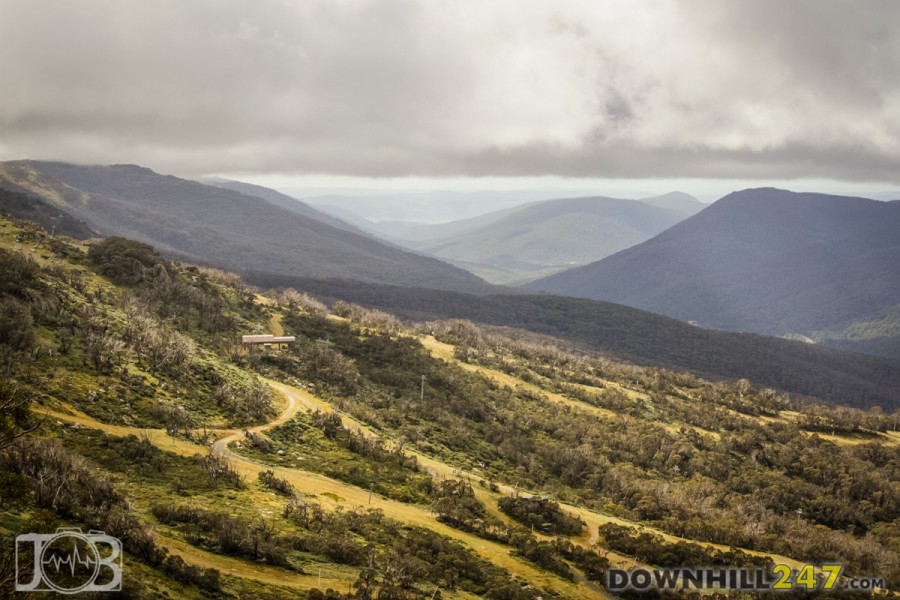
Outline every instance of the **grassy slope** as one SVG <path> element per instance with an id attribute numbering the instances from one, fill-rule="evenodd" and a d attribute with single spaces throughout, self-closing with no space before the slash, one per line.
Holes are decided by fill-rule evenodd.
<path id="1" fill-rule="evenodd" d="M 66 235 L 78 239 L 86 239 L 97 235 L 85 223 L 74 218 L 68 214 L 49 204 L 34 197 L 4 189 L 0 189 L 0 213 L 9 215 L 15 218 L 35 222 L 48 231 L 53 231 L 60 235 Z"/>
<path id="2" fill-rule="evenodd" d="M 66 428 L 58 425 L 67 423 L 81 429 L 88 428 L 121 438 L 130 435 L 144 437 L 167 454 L 188 458 L 205 453 L 205 447 L 179 437 L 172 437 L 160 427 L 124 425 L 130 420 L 127 414 L 109 405 L 99 408 L 90 401 L 85 391 L 109 384 L 81 364 L 77 357 L 56 357 L 54 378 L 66 383 L 45 385 L 37 411 L 65 437 Z M 509 547 L 482 539 L 439 523 L 427 508 L 396 502 L 375 496 L 372 507 L 406 524 L 421 526 L 466 544 L 486 559 L 527 581 L 567 598 L 594 598 L 583 586 L 568 582 L 510 555 Z M 319 586 L 318 576 L 296 574 L 195 548 L 168 528 L 160 526 L 157 536 L 160 543 L 190 564 L 220 569 L 225 575 L 253 580 L 265 584 L 308 590 Z M 368 491 L 310 472 L 274 467 L 275 472 L 295 486 L 298 491 L 315 497 L 331 509 L 368 506 Z M 243 437 L 246 431 L 261 432 L 277 426 L 292 417 L 304 401 L 307 405 L 315 399 L 308 392 L 272 382 L 282 394 L 282 411 L 279 416 L 263 425 L 246 428 L 216 430 L 220 449 Z M 28 252 L 42 265 L 69 268 L 73 266 L 30 244 L 14 241 L 20 230 L 16 225 L 2 222 L 2 246 Z M 263 493 L 251 492 L 228 493 L 218 508 L 229 507 L 240 514 L 254 507 L 270 512 L 278 512 L 281 508 Z M 136 508 L 146 514 L 153 503 L 170 501 L 170 492 L 144 480 L 136 488 L 127 479 Z M 324 575 L 321 580 L 321 588 L 330 587 L 346 590 L 358 576 L 358 570 L 320 560 Z M 229 453 L 234 469 L 248 481 L 255 481 L 258 474 L 269 467 Z M 92 288 L 109 297 L 118 295 L 115 286 L 78 264 L 74 268 L 86 274 Z M 274 332 L 279 331 L 281 314 L 270 310 L 267 319 Z M 193 503 L 215 507 L 218 501 L 195 494 Z M 132 363 L 126 368 L 134 375 L 151 376 Z M 446 597 L 466 596 L 461 592 L 446 591 Z M 214 355 L 205 358 L 215 363 L 220 360 Z M 104 308 L 114 315 L 117 310 L 110 306 Z M 52 334 L 45 340 L 53 344 Z M 160 392 L 166 386 L 158 382 Z"/>
<path id="3" fill-rule="evenodd" d="M 481 366 L 463 363 L 453 357 L 453 346 L 439 342 L 430 336 L 418 337 L 432 355 L 440 359 L 485 376 L 503 386 L 538 390 L 550 402 L 559 403 L 585 413 L 615 420 L 618 416 L 610 411 L 539 388 L 533 384 L 499 371 Z M 588 525 L 588 529 L 578 540 L 582 543 L 592 544 L 598 540 L 597 527 L 602 524 L 613 523 L 655 533 L 670 541 L 692 541 L 677 537 L 639 523 L 582 507 L 575 506 L 562 502 L 561 506 L 564 510 L 583 519 Z M 350 415 L 336 410 L 332 404 L 309 393 L 271 380 L 269 384 L 284 394 L 294 394 L 307 409 L 313 411 L 338 412 L 346 426 L 376 437 L 382 435 Z M 421 465 L 443 477 L 458 477 L 481 478 L 480 474 L 468 470 L 460 465 L 451 465 L 446 462 L 413 450 L 406 451 L 416 457 Z M 476 494 L 493 506 L 500 496 L 513 494 L 517 490 L 512 486 L 500 483 L 499 487 L 500 493 L 477 489 Z M 770 557 L 778 563 L 797 565 L 798 561 L 775 554 L 742 549 L 751 554 Z M 635 562 L 625 557 L 614 557 L 613 564 L 625 568 Z M 720 544 L 701 543 L 702 546 L 724 550 L 729 548 Z M 536 495 L 538 490 L 522 490 Z M 846 436 L 833 436 L 838 440 L 844 440 Z M 896 444 L 897 438 L 886 438 Z"/>
<path id="4" fill-rule="evenodd" d="M 387 516 L 405 523 L 425 527 L 468 545 L 487 560 L 532 583 L 568 598 L 589 598 L 594 597 L 585 590 L 544 572 L 509 555 L 509 547 L 486 540 L 439 523 L 429 509 L 376 497 L 369 504 L 369 491 L 310 472 L 261 464 L 227 451 L 227 446 L 243 438 L 246 431 L 225 431 L 215 445 L 224 450 L 236 470 L 250 481 L 254 481 L 261 471 L 270 469 L 296 487 L 300 492 L 318 497 L 335 508 L 366 507 L 379 508 Z M 204 448 L 194 443 L 168 436 L 164 430 L 125 427 L 102 423 L 70 407 L 65 407 L 65 412 L 47 410 L 41 411 L 49 417 L 102 431 L 107 434 L 122 437 L 132 434 L 146 435 L 159 449 L 188 457 L 204 452 Z M 300 576 L 275 569 L 256 566 L 251 568 L 245 564 L 243 568 L 232 573 L 267 583 L 279 583 L 303 589 L 317 587 L 316 577 Z M 322 407 L 322 403 L 306 391 L 275 383 L 274 387 L 287 397 L 286 407 L 279 417 L 267 424 L 250 428 L 253 433 L 261 433 L 284 423 L 296 414 L 302 404 Z M 201 566 L 211 566 L 230 573 L 241 562 L 202 551 L 200 560 L 194 558 L 193 549 L 161 534 L 160 541 L 178 551 L 187 562 Z M 326 580 L 325 584 L 333 584 L 338 589 L 346 587 L 355 577 L 355 572 L 352 579 Z M 446 472 L 452 468 L 440 465 L 441 472 Z"/>
<path id="5" fill-rule="evenodd" d="M 566 597 L 595 597 L 587 586 L 569 583 L 511 555 L 509 546 L 488 541 L 439 523 L 427 508 L 376 497 L 372 503 L 390 516 L 406 523 L 423 526 L 464 543 L 486 559 L 516 575 Z M 167 528 L 160 528 L 160 541 L 192 564 L 216 567 L 225 573 L 266 584 L 306 590 L 318 585 L 318 577 L 292 573 L 196 549 Z M 171 438 L 160 428 L 138 427 L 102 422 L 62 398 L 76 399 L 50 387 L 43 400 L 43 411 L 54 419 L 120 436 L 131 434 L 146 435 L 154 445 L 168 453 L 187 458 L 203 451 L 204 447 L 180 438 Z M 536 392 L 548 401 L 597 418 L 616 419 L 615 413 L 557 393 L 544 382 L 535 383 L 488 367 L 463 363 L 454 358 L 454 347 L 426 336 L 419 338 L 433 357 L 486 377 L 501 385 Z M 334 507 L 368 506 L 369 491 L 308 471 L 274 467 L 275 471 L 305 493 L 315 494 L 326 506 Z M 274 381 L 270 383 L 282 396 L 280 416 L 267 423 L 249 429 L 258 432 L 267 431 L 290 419 L 301 407 L 310 410 L 333 410 L 327 401 L 305 390 Z M 587 545 L 597 539 L 597 527 L 605 523 L 625 524 L 662 534 L 665 540 L 674 541 L 678 538 L 619 517 L 565 504 L 563 509 L 578 514 L 588 523 L 589 529 L 578 541 Z M 237 511 L 278 511 L 278 504 L 270 495 L 251 488 L 248 492 L 226 493 L 221 502 Z M 355 572 L 340 565 L 323 562 L 323 584 L 342 589 L 352 582 Z M 3 222 L 3 246 L 22 247 L 43 264 L 63 265 L 67 263 L 14 240 L 15 227 Z M 422 464 L 442 476 L 462 473 L 477 477 L 476 473 L 466 473 L 464 466 L 414 452 Z M 147 511 L 152 499 L 167 498 L 167 491 L 156 486 L 142 484 L 140 489 L 132 488 L 139 509 Z M 267 466 L 235 454 L 229 454 L 233 466 L 250 481 Z M 607 380 L 605 385 L 619 389 L 638 402 L 646 397 L 646 391 Z M 223 429 L 218 432 L 220 447 L 243 438 L 243 430 Z M 281 313 L 274 308 L 260 314 L 276 333 L 282 326 Z M 88 275 L 90 283 L 98 289 L 110 289 L 109 283 L 82 266 L 73 266 Z M 75 403 L 109 419 L 119 420 L 110 407 L 99 413 L 82 397 Z M 478 488 L 476 492 L 489 508 L 495 505 L 499 494 Z M 342 414 L 345 423 L 361 429 L 369 435 L 385 435 Z M 612 563 L 622 566 L 634 565 L 633 559 L 610 552 Z M 852 437 L 837 435 L 832 438 L 840 443 L 853 444 L 860 441 Z M 79 372 L 77 361 L 63 361 L 62 368 Z M 220 496 L 200 496 L 194 501 L 215 503 Z M 92 386 L 90 379 L 78 378 L 73 385 Z M 883 435 L 885 442 L 896 443 L 897 435 Z M 796 563 L 785 557 L 772 556 L 780 562 Z M 500 492 L 509 493 L 513 489 L 501 483 Z M 684 424 L 674 423 L 667 427 L 679 428 Z M 788 413 L 777 418 L 790 419 Z M 214 355 L 207 360 L 219 361 Z"/>
<path id="6" fill-rule="evenodd" d="M 431 512 L 422 508 L 377 497 L 369 504 L 369 491 L 313 473 L 264 465 L 227 451 L 227 446 L 244 438 L 245 431 L 223 431 L 215 446 L 224 449 L 238 472 L 253 481 L 262 470 L 271 469 L 305 493 L 318 496 L 336 507 L 370 506 L 383 510 L 387 516 L 408 523 L 426 527 L 467 544 L 486 559 L 533 583 L 567 597 L 593 597 L 587 590 L 540 571 L 509 555 L 509 548 L 438 523 Z M 197 550 L 173 538 L 161 535 L 160 541 L 191 564 L 206 567 L 214 567 L 237 576 L 302 589 L 308 589 L 319 585 L 316 577 L 291 574 L 272 568 L 248 565 L 243 561 Z M 132 428 L 101 423 L 67 406 L 64 413 L 49 409 L 42 412 L 49 417 L 91 428 L 119 437 L 135 434 L 147 435 L 154 444 L 165 451 L 188 457 L 204 451 L 200 445 L 167 436 L 165 431 Z M 286 422 L 304 406 L 308 410 L 334 410 L 331 405 L 306 391 L 276 382 L 268 382 L 286 398 L 285 408 L 277 418 L 267 424 L 250 428 L 250 432 L 261 433 Z M 564 510 L 580 517 L 588 523 L 589 530 L 581 540 L 584 544 L 597 540 L 596 530 L 599 525 L 610 523 L 634 527 L 660 535 L 668 541 L 689 541 L 628 520 L 569 505 L 563 504 Z M 422 464 L 443 476 L 475 475 L 435 459 L 416 453 Z M 478 368 L 481 372 L 505 385 L 531 385 L 491 369 Z M 442 359 L 453 360 L 448 354 L 448 345 L 426 340 L 433 352 Z M 771 557 L 776 563 L 799 565 L 799 561 L 769 553 L 746 551 L 752 554 Z M 611 553 L 614 565 L 626 568 L 633 566 L 634 560 Z M 347 579 L 326 579 L 322 583 L 340 589 L 353 581 Z M 348 425 L 357 427 L 371 435 L 377 435 L 373 430 L 344 415 Z M 495 503 L 500 494 L 479 490 L 482 497 Z M 578 410 L 597 414 L 593 407 L 569 401 Z M 726 546 L 702 542 L 702 546 L 726 550 Z M 514 492 L 511 486 L 500 485 L 501 493 L 506 494 Z"/>

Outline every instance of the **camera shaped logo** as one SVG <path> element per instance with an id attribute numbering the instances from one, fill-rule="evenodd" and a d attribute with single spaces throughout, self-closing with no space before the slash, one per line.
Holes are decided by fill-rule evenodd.
<path id="1" fill-rule="evenodd" d="M 94 530 L 84 533 L 78 528 L 61 528 L 51 534 L 23 534 L 16 537 L 16 583 L 15 588 L 17 592 L 56 592 L 62 594 L 75 594 L 86 592 L 120 591 L 122 586 L 122 545 L 120 540 L 103 532 Z"/>

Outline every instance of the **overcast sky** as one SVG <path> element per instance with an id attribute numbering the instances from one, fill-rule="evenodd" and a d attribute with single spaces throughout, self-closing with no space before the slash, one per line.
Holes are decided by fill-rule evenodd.
<path id="1" fill-rule="evenodd" d="M 83 0 L 0 0 L 0 158 L 54 158 L 85 163 L 134 162 L 165 172 L 189 176 L 229 174 L 286 181 L 365 181 L 412 176 L 425 187 L 432 181 L 531 181 L 543 175 L 564 183 L 570 177 L 647 181 L 686 178 L 690 181 L 824 179 L 892 188 L 900 181 L 900 2 L 833 0 L 582 0 L 379 0 L 375 1 Z"/>

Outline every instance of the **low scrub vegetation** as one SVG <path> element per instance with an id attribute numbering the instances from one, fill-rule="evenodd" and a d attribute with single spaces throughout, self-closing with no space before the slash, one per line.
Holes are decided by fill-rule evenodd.
<path id="1" fill-rule="evenodd" d="M 329 318 L 323 304 L 301 291 L 276 292 L 264 306 L 239 278 L 217 271 L 170 262 L 143 245 L 113 238 L 85 246 L 20 225 L 9 225 L 26 251 L 0 250 L 0 369 L 0 533 L 20 532 L 40 522 L 98 528 L 121 536 L 152 581 L 181 582 L 194 596 L 277 597 L 264 583 L 252 589 L 164 550 L 150 529 L 210 551 L 297 574 L 328 565 L 355 576 L 348 585 L 356 598 L 425 598 L 439 586 L 500 600 L 551 597 L 547 590 L 528 587 L 462 545 L 428 530 L 395 521 L 374 510 L 324 508 L 284 470 L 314 471 L 431 514 L 461 539 L 490 539 L 521 562 L 574 582 L 582 576 L 601 582 L 608 550 L 650 563 L 763 565 L 764 560 L 741 550 L 711 550 L 698 542 L 779 554 L 810 563 L 843 561 L 849 574 L 878 575 L 899 586 L 900 449 L 893 439 L 896 414 L 827 407 L 810 400 L 792 398 L 746 381 L 710 382 L 695 376 L 589 356 L 529 334 L 454 321 L 404 327 L 392 316 L 345 303 L 334 306 L 344 319 Z M 209 447 L 220 431 L 265 423 L 276 415 L 273 395 L 263 376 L 309 390 L 338 411 L 303 412 L 264 433 L 251 433 L 231 450 L 268 467 L 246 482 L 226 457 Z M 243 332 L 267 331 L 273 318 L 298 339 L 285 350 L 245 353 L 238 342 Z M 116 437 L 32 413 L 29 408 L 83 412 L 100 423 L 129 428 L 135 435 Z M 604 525 L 597 546 L 590 546 L 584 525 L 566 503 L 640 523 L 640 528 Z M 446 478 L 426 469 L 418 452 L 469 472 Z M 452 354 L 435 345 L 437 358 L 410 332 L 426 333 L 455 346 Z M 362 429 L 343 426 L 348 415 L 365 425 Z M 493 483 L 473 490 L 467 476 Z M 658 531 L 684 538 L 673 543 Z M 334 591 L 310 595 L 338 598 Z"/>

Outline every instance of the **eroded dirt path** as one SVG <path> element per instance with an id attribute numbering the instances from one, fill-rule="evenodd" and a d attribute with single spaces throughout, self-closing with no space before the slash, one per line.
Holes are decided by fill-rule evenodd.
<path id="1" fill-rule="evenodd" d="M 381 509 L 388 518 L 429 529 L 441 535 L 460 541 L 486 560 L 541 588 L 567 598 L 586 599 L 597 598 L 598 594 L 586 586 L 567 581 L 537 568 L 511 555 L 511 549 L 507 546 L 486 540 L 440 523 L 427 508 L 398 502 L 375 495 L 366 490 L 311 472 L 259 463 L 232 452 L 227 445 L 244 438 L 244 430 L 224 430 L 225 435 L 211 444 L 227 456 L 236 472 L 253 482 L 262 470 L 270 470 L 293 485 L 300 492 L 316 495 L 322 504 L 346 508 L 367 507 Z M 199 566 L 216 568 L 225 573 L 273 584 L 306 589 L 318 586 L 317 578 L 202 551 L 182 541 L 157 533 L 160 544 L 189 563 Z M 158 448 L 184 456 L 191 456 L 208 451 L 204 446 L 170 436 L 162 429 L 143 429 L 102 423 L 71 407 L 65 407 L 71 414 L 45 409 L 41 411 L 50 418 L 77 424 L 117 436 L 144 435 Z M 276 419 L 268 423 L 247 429 L 256 433 L 262 433 L 288 421 L 304 406 L 315 406 L 322 402 L 307 391 L 274 382 L 273 388 L 286 397 L 286 406 Z M 323 580 L 322 585 L 344 590 L 352 580 Z"/>

